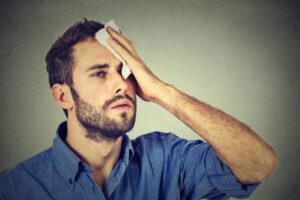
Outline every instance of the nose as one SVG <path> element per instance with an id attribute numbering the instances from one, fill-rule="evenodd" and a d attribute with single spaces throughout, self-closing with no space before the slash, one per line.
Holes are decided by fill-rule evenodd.
<path id="1" fill-rule="evenodd" d="M 115 81 L 114 88 L 115 94 L 125 94 L 127 90 L 128 86 L 126 80 L 125 81 L 120 73 L 119 73 L 115 76 L 115 79 L 114 83 Z"/>

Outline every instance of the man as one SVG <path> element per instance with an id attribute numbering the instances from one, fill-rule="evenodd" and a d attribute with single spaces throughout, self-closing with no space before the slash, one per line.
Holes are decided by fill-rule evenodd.
<path id="1" fill-rule="evenodd" d="M 68 120 L 59 125 L 53 146 L 45 151 L 21 163 L 11 170 L 4 172 L 0 179 L 0 191 L 1 199 L 149 199 L 227 199 L 232 196 L 238 198 L 248 197 L 260 182 L 269 177 L 276 165 L 277 160 L 274 150 L 262 139 L 248 127 L 227 114 L 189 96 L 172 86 L 163 82 L 151 72 L 138 55 L 129 39 L 108 26 L 107 30 L 110 35 L 108 43 L 127 63 L 132 73 L 128 79 L 123 79 L 121 75 L 122 64 L 112 53 L 95 39 L 95 33 L 104 27 L 101 23 L 84 19 L 72 26 L 53 44 L 46 57 L 47 68 L 53 99 L 64 111 Z M 188 141 L 169 133 L 155 132 L 141 136 L 131 141 L 126 134 L 134 126 L 136 110 L 136 94 L 142 99 L 162 106 L 207 141 Z"/>

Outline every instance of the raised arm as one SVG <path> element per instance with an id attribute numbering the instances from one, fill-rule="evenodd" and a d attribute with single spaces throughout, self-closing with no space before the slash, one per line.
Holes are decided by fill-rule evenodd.
<path id="1" fill-rule="evenodd" d="M 218 156 L 224 163 L 228 165 L 238 179 L 243 183 L 255 183 L 260 182 L 267 178 L 275 169 L 277 163 L 277 159 L 274 149 L 246 125 L 220 110 L 213 107 L 188 95 L 174 87 L 159 80 L 143 62 L 136 52 L 130 40 L 109 28 L 108 30 L 112 37 L 108 42 L 121 56 L 128 64 L 137 82 L 138 94 L 143 100 L 156 103 L 169 111 L 208 142 L 216 152 Z"/>

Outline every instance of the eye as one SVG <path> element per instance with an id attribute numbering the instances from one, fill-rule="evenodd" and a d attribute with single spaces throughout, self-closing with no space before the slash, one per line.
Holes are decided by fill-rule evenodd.
<path id="1" fill-rule="evenodd" d="M 106 72 L 102 71 L 100 71 L 95 73 L 91 76 L 103 78 L 106 76 Z"/>

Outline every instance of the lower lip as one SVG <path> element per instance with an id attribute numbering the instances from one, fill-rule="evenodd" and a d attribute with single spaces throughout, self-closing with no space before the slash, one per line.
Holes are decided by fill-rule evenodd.
<path id="1" fill-rule="evenodd" d="M 112 110 L 124 111 L 130 109 L 130 106 L 126 105 L 120 105 L 122 106 L 117 106 L 112 108 Z"/>

